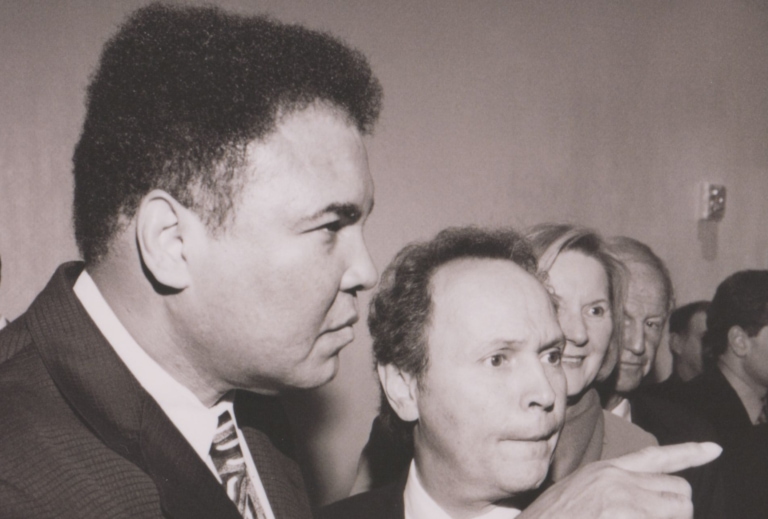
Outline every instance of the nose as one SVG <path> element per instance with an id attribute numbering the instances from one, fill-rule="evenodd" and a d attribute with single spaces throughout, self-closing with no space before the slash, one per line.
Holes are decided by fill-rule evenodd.
<path id="1" fill-rule="evenodd" d="M 637 356 L 641 356 L 645 353 L 644 336 L 642 328 L 636 321 L 631 319 L 629 320 L 625 320 L 624 325 L 623 334 L 622 349 L 630 352 Z"/>
<path id="2" fill-rule="evenodd" d="M 559 323 L 566 340 L 578 347 L 583 347 L 588 341 L 588 336 L 582 313 L 562 308 L 558 311 L 558 317 Z"/>
<path id="3" fill-rule="evenodd" d="M 364 240 L 361 232 L 353 242 L 349 250 L 349 260 L 347 269 L 342 277 L 341 286 L 341 290 L 347 292 L 354 292 L 371 289 L 375 286 L 378 280 L 378 273 Z"/>
<path id="4" fill-rule="evenodd" d="M 540 410 L 550 412 L 553 410 L 558 397 L 558 392 L 562 393 L 560 398 L 565 398 L 565 386 L 564 377 L 560 371 L 545 368 L 538 357 L 532 362 L 523 371 L 513 376 L 522 378 L 523 388 L 521 405 L 523 409 Z"/>

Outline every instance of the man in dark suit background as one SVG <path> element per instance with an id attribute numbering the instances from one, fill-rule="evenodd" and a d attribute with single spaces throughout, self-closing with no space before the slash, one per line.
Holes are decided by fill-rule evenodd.
<path id="1" fill-rule="evenodd" d="M 735 273 L 724 280 L 718 287 L 707 312 L 707 330 L 703 338 L 704 346 L 711 350 L 717 360 L 715 366 L 685 384 L 676 394 L 677 400 L 695 411 L 708 420 L 716 429 L 726 451 L 740 444 L 742 435 L 748 431 L 756 424 L 766 422 L 765 402 L 768 389 L 768 270 L 747 270 Z"/>
<path id="2" fill-rule="evenodd" d="M 0 516 L 15 517 L 200 517 L 309 518 L 308 499 L 273 397 L 285 389 L 314 387 L 329 381 L 337 371 L 339 351 L 353 339 L 352 326 L 358 317 L 356 293 L 374 285 L 378 277 L 363 240 L 362 226 L 372 206 L 373 188 L 362 139 L 377 119 L 382 90 L 363 57 L 330 36 L 260 17 L 240 17 L 212 9 L 152 5 L 136 12 L 107 43 L 88 91 L 87 114 L 74 157 L 74 231 L 84 262 L 63 264 L 27 312 L 0 334 L 4 362 L 0 367 Z"/>

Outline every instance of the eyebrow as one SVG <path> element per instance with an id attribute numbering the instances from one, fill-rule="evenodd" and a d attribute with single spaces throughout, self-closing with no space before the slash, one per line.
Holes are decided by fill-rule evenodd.
<path id="1" fill-rule="evenodd" d="M 363 210 L 359 205 L 351 203 L 332 203 L 322 209 L 311 215 L 302 219 L 302 221 L 314 221 L 328 214 L 334 214 L 349 221 L 351 223 L 357 222 L 363 215 Z M 372 211 L 374 203 L 372 199 L 368 214 Z"/>
<path id="2" fill-rule="evenodd" d="M 558 347 L 562 348 L 565 341 L 564 335 L 557 338 L 542 345 L 537 348 L 537 353 L 540 353 L 546 350 Z M 526 345 L 526 341 L 522 340 L 503 340 L 499 341 L 492 341 L 498 344 L 503 344 L 506 348 L 517 349 L 524 348 Z"/>
<path id="3" fill-rule="evenodd" d="M 554 348 L 562 348 L 565 341 L 564 336 L 559 337 L 539 347 L 538 352 L 542 352 Z"/>

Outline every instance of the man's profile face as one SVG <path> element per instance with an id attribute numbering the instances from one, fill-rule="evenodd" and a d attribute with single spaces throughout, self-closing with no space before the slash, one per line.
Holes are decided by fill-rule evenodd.
<path id="1" fill-rule="evenodd" d="M 337 111 L 325 105 L 316 104 L 282 118 L 274 132 L 261 141 L 250 144 L 247 157 L 248 181 L 239 199 L 234 202 L 235 221 L 219 236 L 208 236 L 200 263 L 194 265 L 193 295 L 197 313 L 187 336 L 194 341 L 206 376 L 227 387 L 269 392 L 286 388 L 311 388 L 329 381 L 337 372 L 339 351 L 353 340 L 352 324 L 358 320 L 356 291 L 374 286 L 378 276 L 363 239 L 363 225 L 373 205 L 373 184 L 369 173 L 365 149 L 359 131 Z"/>
<path id="2" fill-rule="evenodd" d="M 565 378 L 560 363 L 563 339 L 548 293 L 537 280 L 511 261 L 501 260 L 469 259 L 455 261 L 440 268 L 432 278 L 433 313 L 428 330 L 429 364 L 419 386 L 417 400 L 419 418 L 415 431 L 416 462 L 429 493 L 450 491 L 454 500 L 493 501 L 539 486 L 546 475 L 564 416 Z M 447 475 L 458 486 L 451 490 L 439 480 Z"/>
<path id="3" fill-rule="evenodd" d="M 629 272 L 629 280 L 627 293 L 625 297 L 624 314 L 623 347 L 619 364 L 619 370 L 616 389 L 620 392 L 628 392 L 637 388 L 643 379 L 650 371 L 663 336 L 663 329 L 667 317 L 668 307 L 663 282 L 652 268 L 642 263 L 627 261 L 626 265 Z"/>

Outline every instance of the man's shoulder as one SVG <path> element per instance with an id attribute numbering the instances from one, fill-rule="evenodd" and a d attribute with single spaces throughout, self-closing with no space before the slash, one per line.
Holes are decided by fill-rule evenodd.
<path id="1" fill-rule="evenodd" d="M 404 519 L 403 493 L 404 487 L 404 477 L 399 481 L 364 493 L 358 494 L 326 506 L 317 511 L 316 519 Z"/>

